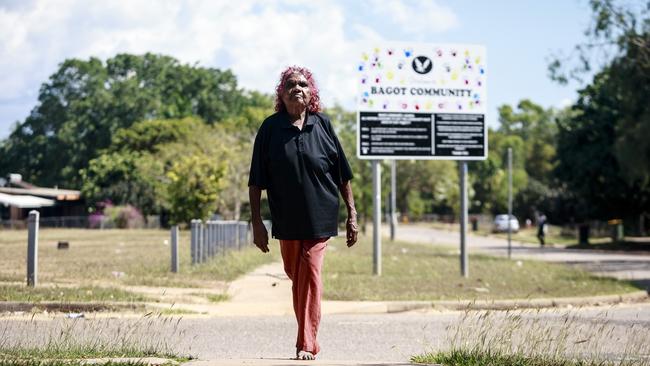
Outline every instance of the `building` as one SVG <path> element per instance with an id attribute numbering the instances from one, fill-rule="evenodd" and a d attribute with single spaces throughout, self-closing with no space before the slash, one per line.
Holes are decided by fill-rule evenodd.
<path id="1" fill-rule="evenodd" d="M 17 174 L 11 174 L 8 181 L 4 179 L 0 180 L 0 220 L 1 226 L 10 227 L 24 227 L 24 221 L 28 216 L 30 210 L 39 210 L 42 226 L 85 226 L 87 214 L 85 203 L 78 190 L 40 187 L 22 181 L 22 177 Z"/>

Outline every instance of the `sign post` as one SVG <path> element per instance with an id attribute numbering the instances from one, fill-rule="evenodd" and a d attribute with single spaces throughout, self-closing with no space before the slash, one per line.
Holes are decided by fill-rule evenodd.
<path id="1" fill-rule="evenodd" d="M 395 240 L 397 223 L 396 208 L 396 161 L 392 159 L 391 164 L 391 179 L 390 212 L 389 218 L 390 220 L 390 240 L 393 241 Z"/>
<path id="2" fill-rule="evenodd" d="M 373 274 L 379 276 L 381 275 L 381 213 L 381 168 L 380 161 L 376 160 L 372 160 L 372 167 L 373 191 Z"/>
<path id="3" fill-rule="evenodd" d="M 468 272 L 466 242 L 467 206 L 467 189 L 466 185 L 467 161 L 487 159 L 487 128 L 485 119 L 487 108 L 487 69 L 485 47 L 477 45 L 402 43 L 385 43 L 362 48 L 356 67 L 358 73 L 357 156 L 361 159 L 373 160 L 374 229 L 373 233 L 375 274 L 381 273 L 380 205 L 379 160 L 412 159 L 459 160 L 461 200 L 461 271 L 465 277 Z M 391 211 L 391 238 L 394 237 L 394 215 Z M 396 208 L 391 201 L 391 210 Z"/>
<path id="4" fill-rule="evenodd" d="M 467 278 L 469 274 L 468 263 L 467 238 L 467 184 L 467 163 L 464 161 L 459 161 L 459 170 L 460 200 L 461 198 L 460 207 L 460 259 L 461 275 Z"/>

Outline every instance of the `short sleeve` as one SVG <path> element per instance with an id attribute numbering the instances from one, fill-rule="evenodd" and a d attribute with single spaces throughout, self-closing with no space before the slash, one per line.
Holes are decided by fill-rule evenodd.
<path id="1" fill-rule="evenodd" d="M 264 123 L 259 129 L 255 139 L 251 161 L 248 186 L 256 186 L 262 189 L 266 189 L 268 186 L 268 157 L 267 129 Z"/>
<path id="2" fill-rule="evenodd" d="M 328 119 L 327 125 L 330 134 L 336 146 L 337 154 L 337 160 L 335 164 L 331 173 L 334 180 L 337 185 L 341 185 L 346 182 L 351 180 L 353 177 L 352 171 L 346 156 L 338 138 L 331 124 Z"/>

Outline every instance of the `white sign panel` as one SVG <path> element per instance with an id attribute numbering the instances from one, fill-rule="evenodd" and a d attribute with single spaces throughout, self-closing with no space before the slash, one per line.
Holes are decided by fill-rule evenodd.
<path id="1" fill-rule="evenodd" d="M 363 159 L 424 159 L 481 160 L 487 158 L 487 128 L 485 118 L 487 106 L 487 83 L 486 52 L 484 46 L 455 44 L 382 43 L 370 46 L 360 52 L 357 67 L 359 93 L 357 97 L 358 109 L 357 156 Z"/>

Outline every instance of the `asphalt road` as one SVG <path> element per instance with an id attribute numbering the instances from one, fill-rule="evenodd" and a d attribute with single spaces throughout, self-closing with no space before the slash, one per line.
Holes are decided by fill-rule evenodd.
<path id="1" fill-rule="evenodd" d="M 319 336 L 322 348 L 320 359 L 330 360 L 385 361 L 407 361 L 411 355 L 448 348 L 453 344 L 485 344 L 491 349 L 502 347 L 531 347 L 547 354 L 557 350 L 572 355 L 585 353 L 613 358 L 631 355 L 650 358 L 650 304 L 622 304 L 614 306 L 597 308 L 538 310 L 499 312 L 439 312 L 366 315 L 328 315 L 323 319 Z M 295 321 L 292 316 L 244 317 L 159 317 L 90 315 L 82 319 L 66 319 L 62 313 L 32 317 L 25 315 L 0 317 L 0 344 L 41 345 L 48 342 L 76 344 L 92 342 L 148 346 L 158 349 L 168 349 L 177 354 L 190 354 L 201 359 L 288 358 L 294 354 Z M 486 335 L 486 341 L 480 341 L 481 335 Z"/>

